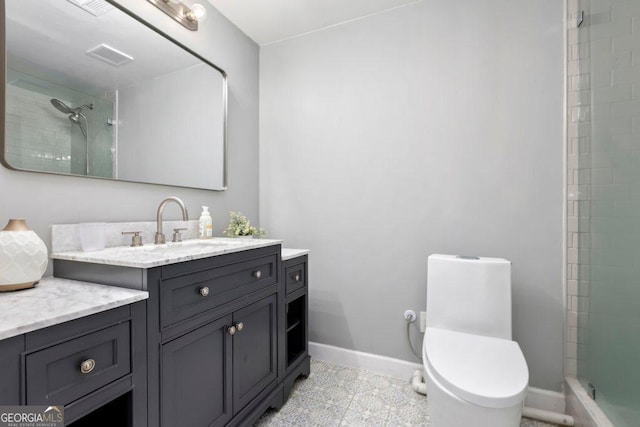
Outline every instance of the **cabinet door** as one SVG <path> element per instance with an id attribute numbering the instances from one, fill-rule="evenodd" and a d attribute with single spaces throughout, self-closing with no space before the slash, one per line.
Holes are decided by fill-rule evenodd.
<path id="1" fill-rule="evenodd" d="M 234 324 L 242 323 L 242 329 L 233 336 L 233 357 L 234 413 L 238 412 L 256 396 L 277 378 L 277 344 L 276 311 L 276 294 L 234 312 L 233 317 Z"/>
<path id="2" fill-rule="evenodd" d="M 232 319 L 230 315 L 199 328 L 163 345 L 161 352 L 161 401 L 162 427 L 188 426 L 193 427 L 223 426 L 232 416 L 231 385 L 231 337 L 227 331 Z"/>

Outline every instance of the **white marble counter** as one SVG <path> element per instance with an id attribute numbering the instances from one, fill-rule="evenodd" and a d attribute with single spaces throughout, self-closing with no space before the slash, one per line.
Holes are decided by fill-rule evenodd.
<path id="1" fill-rule="evenodd" d="M 281 254 L 281 258 L 283 262 L 284 261 L 302 256 L 310 253 L 308 252 L 311 252 L 307 249 L 282 248 Z"/>
<path id="2" fill-rule="evenodd" d="M 213 239 L 197 240 L 199 239 L 189 240 L 177 243 L 169 243 L 161 245 L 147 244 L 140 247 L 133 247 L 125 246 L 105 248 L 104 250 L 90 252 L 74 251 L 52 253 L 51 258 L 56 259 L 140 268 L 149 268 L 225 254 L 281 244 L 282 240 L 264 239 L 243 239 L 214 237 Z"/>
<path id="3" fill-rule="evenodd" d="M 143 300 L 148 298 L 148 292 L 51 277 L 44 277 L 35 288 L 20 291 L 0 293 L 0 340 L 79 318 Z"/>

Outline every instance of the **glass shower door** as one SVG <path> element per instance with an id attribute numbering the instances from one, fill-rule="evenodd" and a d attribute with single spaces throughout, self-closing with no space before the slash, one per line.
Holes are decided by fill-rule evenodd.
<path id="1" fill-rule="evenodd" d="M 579 164 L 576 180 L 580 190 L 578 284 L 577 370 L 579 380 L 615 426 L 640 426 L 640 1 L 591 0 L 579 2 L 585 19 L 577 30 L 579 58 L 573 65 L 581 70 L 577 78 L 580 103 L 572 112 L 570 121 L 576 126 Z"/>

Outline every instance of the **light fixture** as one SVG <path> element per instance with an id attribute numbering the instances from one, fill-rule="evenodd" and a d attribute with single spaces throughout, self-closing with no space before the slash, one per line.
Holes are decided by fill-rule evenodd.
<path id="1" fill-rule="evenodd" d="M 207 12 L 205 7 L 200 4 L 196 3 L 190 7 L 179 0 L 147 0 L 186 28 L 193 31 L 198 31 L 198 22 L 203 22 L 206 18 Z"/>

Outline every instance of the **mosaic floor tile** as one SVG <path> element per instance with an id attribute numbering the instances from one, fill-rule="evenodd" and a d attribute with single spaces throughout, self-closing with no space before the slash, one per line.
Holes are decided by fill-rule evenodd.
<path id="1" fill-rule="evenodd" d="M 255 425 L 261 427 L 314 427 L 347 426 L 430 427 L 429 413 L 426 397 L 414 392 L 409 381 L 383 375 L 368 371 L 345 367 L 321 361 L 311 360 L 311 375 L 306 379 L 298 379 L 295 383 L 288 401 L 279 411 L 269 410 L 261 417 Z M 556 425 L 526 418 L 522 418 L 521 427 L 557 427 Z"/>
<path id="2" fill-rule="evenodd" d="M 384 418 L 380 418 L 369 415 L 351 410 L 345 414 L 345 415 L 340 425 L 342 426 L 359 427 L 366 427 L 387 426 L 387 422 Z"/>

